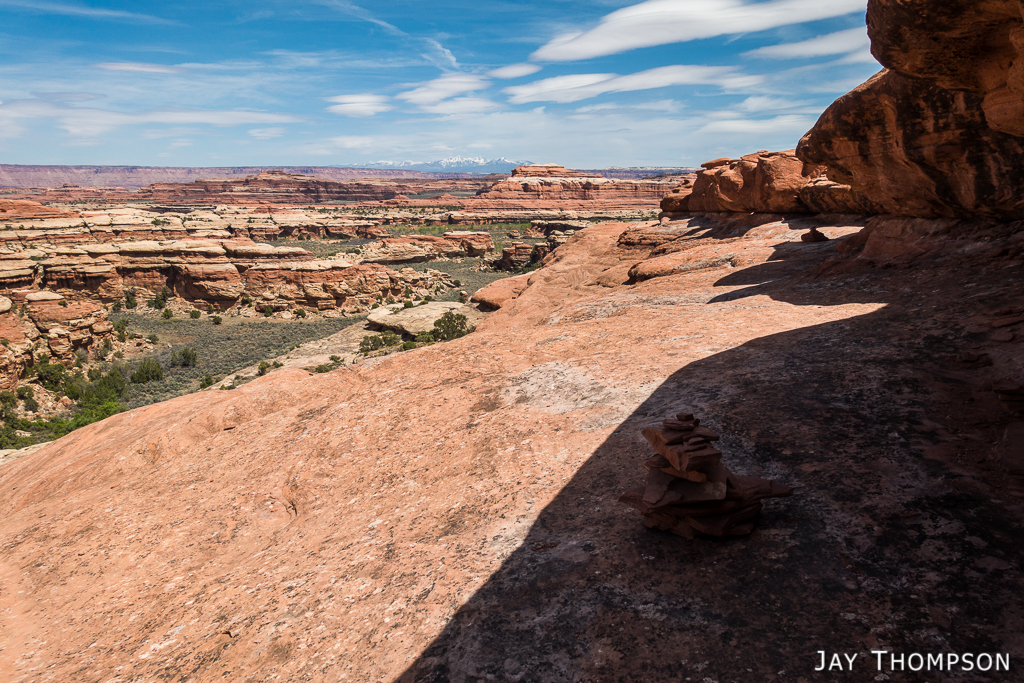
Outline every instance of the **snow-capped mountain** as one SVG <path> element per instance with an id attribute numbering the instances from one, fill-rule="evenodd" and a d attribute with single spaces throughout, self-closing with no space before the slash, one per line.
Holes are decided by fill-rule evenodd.
<path id="1" fill-rule="evenodd" d="M 404 169 L 427 172 L 478 173 L 508 173 L 515 167 L 532 163 L 524 160 L 520 161 L 511 160 L 503 157 L 489 160 L 483 157 L 467 157 L 457 156 L 431 162 L 382 160 L 368 163 L 345 165 L 351 167 L 389 169 Z"/>

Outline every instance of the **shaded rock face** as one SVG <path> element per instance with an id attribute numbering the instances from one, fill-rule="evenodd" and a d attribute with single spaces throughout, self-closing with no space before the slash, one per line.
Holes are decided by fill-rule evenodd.
<path id="1" fill-rule="evenodd" d="M 1024 63 L 1018 50 L 1024 43 L 1020 3 L 1015 0 L 993 0 L 981 3 L 958 0 L 871 0 L 867 13 L 873 53 L 887 69 L 831 105 L 799 144 L 797 154 L 806 163 L 827 165 L 829 180 L 850 185 L 854 191 L 869 196 L 882 213 L 920 217 L 985 216 L 1011 220 L 1024 217 L 1024 204 L 1018 191 L 1024 178 L 1024 113 Z"/>
<path id="2" fill-rule="evenodd" d="M 797 157 L 794 150 L 778 152 L 761 151 L 738 159 L 718 159 L 704 163 L 702 170 L 685 177 L 661 202 L 662 211 L 669 215 L 717 212 L 777 213 L 837 213 L 860 214 L 873 212 L 873 203 L 850 189 L 823 177 L 826 169 L 821 166 L 808 166 Z"/>

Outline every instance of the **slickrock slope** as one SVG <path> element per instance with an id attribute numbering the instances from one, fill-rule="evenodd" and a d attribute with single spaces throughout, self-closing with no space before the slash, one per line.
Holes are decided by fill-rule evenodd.
<path id="1" fill-rule="evenodd" d="M 45 206 L 37 202 L 26 200 L 16 200 L 0 199 L 0 220 L 11 220 L 26 219 L 30 220 L 75 217 L 75 213 Z"/>
<path id="2" fill-rule="evenodd" d="M 1013 475 L 1020 421 L 999 397 L 1013 399 L 1024 338 L 1018 240 L 1002 228 L 875 219 L 868 241 L 835 239 L 858 231 L 806 218 L 699 217 L 667 224 L 605 224 L 582 230 L 504 294 L 499 309 L 468 337 L 319 375 L 284 369 L 233 391 L 209 391 L 117 415 L 0 468 L 0 669 L 10 681 L 192 680 L 439 681 L 813 680 L 819 650 L 922 652 L 1023 652 L 1021 477 Z M 733 540 L 686 539 L 645 529 L 635 512 L 615 500 L 622 491 L 642 483 L 650 449 L 640 431 L 679 413 L 696 413 L 718 435 L 734 472 L 798 487 L 795 495 L 767 505 L 750 537 Z M 811 225 L 834 239 L 814 244 L 799 241 Z"/>

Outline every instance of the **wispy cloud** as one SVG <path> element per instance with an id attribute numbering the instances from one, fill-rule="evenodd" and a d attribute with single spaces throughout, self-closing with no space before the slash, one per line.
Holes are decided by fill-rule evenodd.
<path id="1" fill-rule="evenodd" d="M 387 112 L 393 109 L 388 97 L 370 94 L 358 94 L 356 95 L 346 95 L 327 98 L 331 102 L 337 103 L 327 109 L 331 112 L 357 118 L 365 118 L 374 116 L 379 113 Z"/>
<path id="2" fill-rule="evenodd" d="M 531 75 L 541 70 L 541 66 L 533 64 L 520 63 L 494 69 L 488 72 L 487 76 L 500 79 L 513 79 Z"/>
<path id="3" fill-rule="evenodd" d="M 452 73 L 424 83 L 415 89 L 398 94 L 397 98 L 417 105 L 426 106 L 434 105 L 448 98 L 465 93 L 483 90 L 490 86 L 490 81 L 479 75 L 460 73 Z"/>
<path id="4" fill-rule="evenodd" d="M 268 128 L 250 129 L 247 133 L 252 137 L 259 140 L 265 140 L 277 138 L 283 136 L 286 132 L 285 128 L 277 127 Z"/>
<path id="5" fill-rule="evenodd" d="M 426 113 L 449 115 L 472 114 L 492 111 L 502 108 L 499 104 L 485 98 L 473 97 L 463 97 L 442 101 L 433 105 L 423 105 L 419 108 Z"/>
<path id="6" fill-rule="evenodd" d="M 129 62 L 104 62 L 93 65 L 97 68 L 110 71 L 114 71 L 144 73 L 158 73 L 169 74 L 180 73 L 181 69 L 164 65 L 147 63 Z"/>
<path id="7" fill-rule="evenodd" d="M 870 47 L 870 41 L 865 26 L 819 36 L 800 42 L 768 46 L 742 53 L 746 57 L 751 57 L 773 59 L 789 59 L 806 58 L 860 52 Z"/>
<path id="8" fill-rule="evenodd" d="M 794 142 L 815 123 L 816 117 L 794 114 L 787 114 L 767 119 L 727 118 L 712 121 L 702 126 L 697 132 L 701 133 L 763 135 L 769 134 L 790 133 Z M 727 115 L 733 116 L 731 112 Z"/>
<path id="9" fill-rule="evenodd" d="M 135 23 L 164 24 L 177 24 L 177 22 L 150 15 L 61 3 L 32 0 L 0 0 L 0 7 L 6 7 L 31 11 L 42 13 L 84 17 L 93 19 L 123 21 Z"/>
<path id="10" fill-rule="evenodd" d="M 764 2 L 746 2 L 742 0 L 648 0 L 639 4 L 621 9 L 603 17 L 597 26 L 587 31 L 563 34 L 555 38 L 532 54 L 532 60 L 557 62 L 574 61 L 615 54 L 638 48 L 683 42 L 732 34 L 762 31 L 783 26 L 837 17 L 866 10 L 867 0 L 771 0 Z"/>
<path id="11" fill-rule="evenodd" d="M 623 76 L 616 74 L 580 74 L 554 77 L 519 86 L 506 87 L 503 91 L 511 96 L 509 101 L 514 104 L 545 101 L 565 103 L 578 101 L 606 93 L 637 91 L 677 85 L 713 85 L 730 89 L 751 87 L 762 82 L 762 77 L 742 74 L 733 67 L 690 66 L 676 65 L 656 68 Z"/>
<path id="12" fill-rule="evenodd" d="M 396 26 L 385 21 L 378 19 L 368 10 L 345 0 L 313 0 L 318 4 L 330 8 L 372 24 L 379 26 L 394 35 L 404 36 L 408 35 Z"/>

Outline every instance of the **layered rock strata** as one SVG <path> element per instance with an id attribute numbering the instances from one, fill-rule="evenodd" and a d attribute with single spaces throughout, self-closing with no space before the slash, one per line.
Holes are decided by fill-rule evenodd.
<path id="1" fill-rule="evenodd" d="M 657 453 L 644 464 L 649 472 L 646 485 L 626 492 L 618 500 L 640 510 L 647 527 L 666 531 L 690 539 L 703 535 L 716 537 L 747 535 L 753 531 L 755 518 L 763 507 L 761 500 L 765 498 L 790 496 L 794 490 L 788 486 L 759 478 L 734 475 L 721 462 L 722 452 L 711 445 L 720 435 L 700 426 L 700 421 L 691 414 L 678 414 L 675 419 L 663 421 L 661 429 L 645 428 L 642 433 Z"/>
<path id="2" fill-rule="evenodd" d="M 442 258 L 478 257 L 494 251 L 494 244 L 492 236 L 486 232 L 450 231 L 441 236 L 419 235 L 387 238 L 364 246 L 356 258 L 359 262 L 391 264 L 427 261 Z"/>
<path id="3" fill-rule="evenodd" d="M 635 180 L 617 179 L 588 175 L 555 166 L 530 166 L 516 168 L 510 177 L 497 182 L 485 191 L 481 191 L 467 207 L 476 210 L 486 209 L 545 208 L 584 208 L 625 209 L 657 206 L 664 194 L 676 184 L 676 180 L 660 178 Z"/>
<path id="4" fill-rule="evenodd" d="M 393 183 L 375 182 L 338 182 L 310 176 L 287 174 L 280 171 L 268 171 L 241 179 L 218 179 L 198 180 L 188 184 L 172 183 L 160 183 L 141 188 L 136 195 L 138 199 L 169 203 L 212 202 L 219 204 L 251 204 L 264 202 L 279 204 L 303 204 L 333 201 L 378 201 L 393 198 L 399 194 Z"/>
<path id="5" fill-rule="evenodd" d="M 435 270 L 419 273 L 408 268 L 398 273 L 376 263 L 359 264 L 340 259 L 316 259 L 303 249 L 273 246 L 238 240 L 159 241 L 89 244 L 43 250 L 0 253 L 0 292 L 31 288 L 48 290 L 74 301 L 98 301 L 110 303 L 123 299 L 129 291 L 139 298 L 148 297 L 166 287 L 175 295 L 198 305 L 212 305 L 223 309 L 235 305 L 241 297 L 261 298 L 276 311 L 298 306 L 321 310 L 364 311 L 379 298 L 402 296 L 407 287 L 422 297 L 452 286 L 450 279 Z"/>

